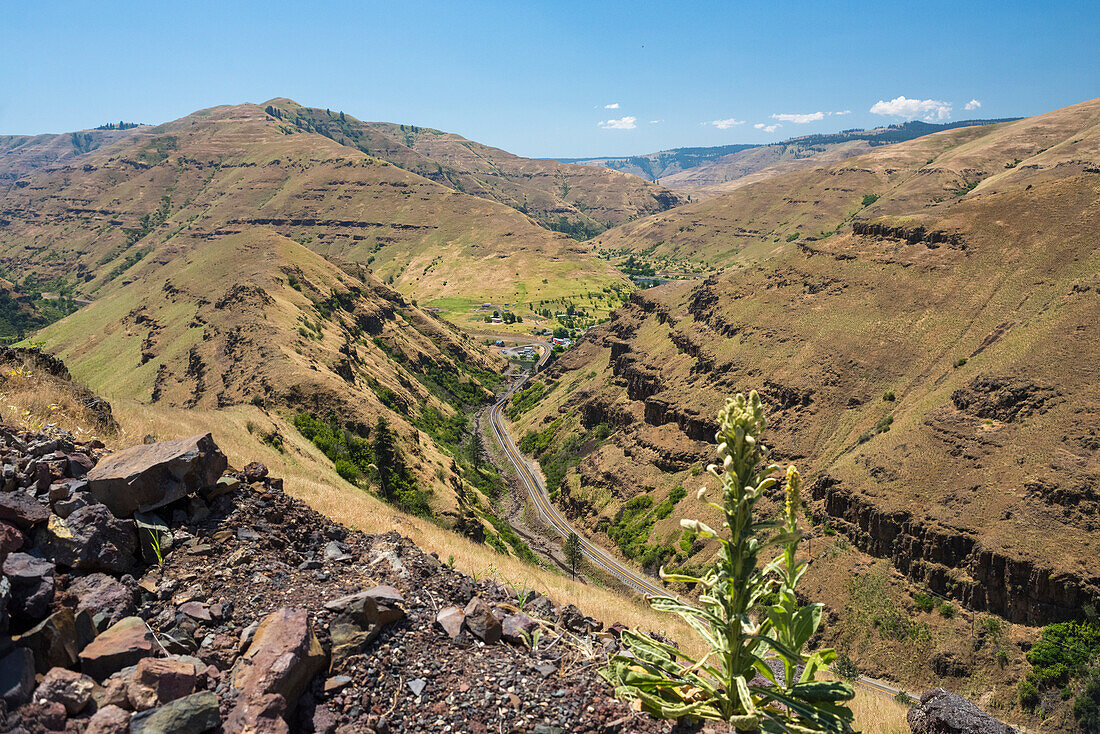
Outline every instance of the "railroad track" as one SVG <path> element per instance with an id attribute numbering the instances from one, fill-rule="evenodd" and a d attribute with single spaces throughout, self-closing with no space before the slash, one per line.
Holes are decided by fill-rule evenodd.
<path id="1" fill-rule="evenodd" d="M 516 470 L 538 512 L 539 518 L 566 539 L 575 531 L 579 539 L 583 555 L 591 562 L 602 568 L 625 585 L 644 596 L 664 596 L 675 595 L 649 579 L 624 565 L 599 546 L 589 541 L 572 527 L 551 502 L 540 475 L 532 470 L 527 460 L 516 446 L 503 421 L 503 407 L 514 394 L 520 390 L 530 377 L 530 373 L 525 373 L 492 407 L 489 414 L 491 427 L 499 444 Z M 871 690 L 892 697 L 898 695 L 901 690 L 880 681 L 861 675 L 856 678 L 856 682 Z M 544 349 L 535 371 L 544 365 L 551 352 L 551 346 L 544 342 L 537 342 Z"/>
<path id="2" fill-rule="evenodd" d="M 542 521 L 551 527 L 565 539 L 576 532 L 585 558 L 604 570 L 630 588 L 645 596 L 666 595 L 670 593 L 643 575 L 625 566 L 599 546 L 586 539 L 584 535 L 576 531 L 561 513 L 552 505 L 542 480 L 538 473 L 532 470 L 527 460 L 518 449 L 503 422 L 503 407 L 514 394 L 522 388 L 531 375 L 525 373 L 492 407 L 489 414 L 490 421 L 495 437 L 519 475 Z M 550 354 L 550 347 L 544 343 L 540 343 L 544 350 L 537 367 L 542 366 Z"/>

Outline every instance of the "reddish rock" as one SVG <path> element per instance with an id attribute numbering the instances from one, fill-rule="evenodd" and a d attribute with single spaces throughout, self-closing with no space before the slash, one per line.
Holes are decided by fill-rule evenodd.
<path id="1" fill-rule="evenodd" d="M 127 696 L 135 711 L 142 711 L 162 705 L 194 693 L 198 679 L 194 664 L 178 658 L 158 658 L 148 657 L 139 661 L 133 674 L 127 682 Z"/>
<path id="2" fill-rule="evenodd" d="M 67 592 L 77 598 L 77 610 L 88 610 L 94 617 L 102 614 L 109 624 L 113 624 L 125 617 L 133 614 L 135 610 L 133 591 L 129 587 L 112 577 L 102 573 L 93 573 L 76 579 L 70 586 Z"/>
<path id="3" fill-rule="evenodd" d="M 3 562 L 9 553 L 19 550 L 23 545 L 24 540 L 21 532 L 14 525 L 4 522 L 0 522 L 0 563 L 4 563 Z"/>
<path id="4" fill-rule="evenodd" d="M 244 481 L 252 483 L 261 481 L 268 476 L 268 469 L 262 462 L 251 462 L 245 466 L 241 472 L 241 476 Z"/>
<path id="5" fill-rule="evenodd" d="M 201 602 L 193 601 L 189 601 L 179 606 L 178 611 L 183 614 L 196 620 L 205 621 L 212 621 L 212 616 L 207 606 Z"/>
<path id="6" fill-rule="evenodd" d="M 288 706 L 282 695 L 269 693 L 257 696 L 242 696 L 229 714 L 222 727 L 224 734 L 287 734 L 289 728 L 284 718 Z"/>
<path id="7" fill-rule="evenodd" d="M 137 664 L 139 660 L 154 655 L 157 649 L 153 636 L 142 619 L 138 617 L 127 617 L 113 625 L 98 636 L 78 654 L 83 671 L 99 681 L 103 681 L 113 673 L 125 667 Z"/>
<path id="8" fill-rule="evenodd" d="M 515 614 L 507 615 L 502 622 L 502 637 L 507 641 L 513 644 L 528 644 L 529 637 L 539 626 L 537 622 L 523 612 L 520 612 Z"/>
<path id="9" fill-rule="evenodd" d="M 287 701 L 291 712 L 311 680 L 325 665 L 325 654 L 313 631 L 306 609 L 281 608 L 266 617 L 259 626 L 248 649 L 235 666 L 232 678 L 233 686 L 248 700 L 257 700 L 265 694 L 280 694 Z"/>
<path id="10" fill-rule="evenodd" d="M 89 492 L 119 517 L 130 517 L 136 511 L 148 511 L 168 504 L 200 489 L 215 484 L 227 466 L 227 459 L 217 447 L 209 433 L 182 439 L 135 446 L 106 456 L 86 475 Z"/>
<path id="11" fill-rule="evenodd" d="M 25 530 L 47 521 L 50 515 L 49 509 L 40 503 L 32 496 L 22 491 L 0 492 L 0 521 L 11 523 Z"/>
<path id="12" fill-rule="evenodd" d="M 463 610 L 455 606 L 451 606 L 442 609 L 438 612 L 436 621 L 441 626 L 451 639 L 456 639 L 461 632 L 465 618 Z"/>
<path id="13" fill-rule="evenodd" d="M 55 667 L 48 672 L 35 690 L 33 700 L 60 703 L 64 708 L 68 715 L 72 716 L 82 711 L 91 699 L 95 683 L 90 677 L 64 668 Z"/>
<path id="14" fill-rule="evenodd" d="M 98 709 L 90 719 L 83 734 L 129 734 L 131 713 L 113 704 L 107 704 Z"/>
<path id="15" fill-rule="evenodd" d="M 474 597 L 467 605 L 464 611 L 466 624 L 472 633 L 487 643 L 491 644 L 501 640 L 502 626 L 500 621 L 493 615 L 492 610 L 486 602 L 479 597 Z"/>

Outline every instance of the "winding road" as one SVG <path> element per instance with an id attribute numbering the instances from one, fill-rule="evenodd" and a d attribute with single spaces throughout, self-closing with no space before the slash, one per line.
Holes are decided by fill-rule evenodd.
<path id="1" fill-rule="evenodd" d="M 530 373 L 524 373 L 492 407 L 489 412 L 490 424 L 497 440 L 517 472 L 538 512 L 540 519 L 565 538 L 576 531 L 550 501 L 540 473 L 532 468 L 525 456 L 519 451 L 504 424 L 503 407 L 515 393 L 520 390 L 530 377 Z M 645 576 L 624 565 L 599 546 L 587 540 L 583 534 L 577 532 L 583 554 L 589 561 L 602 568 L 625 585 L 646 596 L 667 596 L 672 594 Z M 900 693 L 900 689 L 880 680 L 861 675 L 856 678 L 856 682 L 881 694 L 893 697 Z M 550 356 L 552 347 L 548 342 L 534 342 L 543 349 L 535 371 L 542 367 Z"/>
<path id="2" fill-rule="evenodd" d="M 534 470 L 515 444 L 510 434 L 505 427 L 503 417 L 503 407 L 515 393 L 520 390 L 530 377 L 528 372 L 515 382 L 511 387 L 492 407 L 489 412 L 490 424 L 498 442 L 515 468 L 531 499 L 541 520 L 550 526 L 564 538 L 568 538 L 572 533 L 577 532 L 583 554 L 589 561 L 603 569 L 627 586 L 646 596 L 670 594 L 665 589 L 645 576 L 625 566 L 599 546 L 591 542 L 582 534 L 576 531 L 551 502 L 539 472 Z M 543 349 L 536 370 L 543 366 L 551 354 L 551 345 L 545 342 L 536 342 Z"/>

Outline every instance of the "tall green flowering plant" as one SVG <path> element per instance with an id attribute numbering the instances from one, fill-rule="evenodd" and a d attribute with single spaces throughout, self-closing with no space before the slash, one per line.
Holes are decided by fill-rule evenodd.
<path id="1" fill-rule="evenodd" d="M 807 566 L 795 559 L 801 535 L 797 522 L 800 482 L 796 468 L 788 468 L 785 479 L 786 504 L 781 520 L 758 520 L 754 515 L 755 504 L 777 481 L 778 466 L 767 462 L 768 450 L 757 440 L 766 425 L 762 404 L 755 390 L 747 398 L 740 393 L 719 412 L 718 453 L 722 465 L 710 465 L 709 472 L 722 481 L 721 504 L 707 502 L 725 515 L 723 534 L 694 519 L 680 522 L 700 538 L 717 537 L 721 547 L 715 563 L 700 577 L 666 573 L 662 567 L 661 578 L 698 585 L 703 589 L 697 605 L 668 596 L 650 597 L 653 608 L 678 614 L 701 636 L 709 651 L 698 660 L 673 647 L 631 630 L 621 635 L 626 651 L 612 658 L 605 673 L 621 698 L 638 701 L 642 708 L 661 718 L 692 717 L 726 722 L 731 730 L 775 732 L 850 732 L 853 716 L 844 703 L 855 695 L 849 684 L 814 679 L 837 656 L 831 648 L 804 653 L 806 645 L 821 623 L 822 604 L 800 605 L 794 591 Z M 758 556 L 771 548 L 779 548 L 778 556 L 761 566 Z M 765 686 L 750 683 L 758 673 L 766 682 Z M 769 658 L 778 661 L 777 672 L 768 665 Z"/>

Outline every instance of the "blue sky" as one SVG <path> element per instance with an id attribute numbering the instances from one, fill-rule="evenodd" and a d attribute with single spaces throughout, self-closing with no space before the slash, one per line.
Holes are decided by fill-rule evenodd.
<path id="1" fill-rule="evenodd" d="M 622 155 L 682 146 L 774 141 L 797 135 L 925 118 L 938 121 L 1037 114 L 1100 95 L 1100 2 L 927 1 L 923 2 L 584 2 L 355 2 L 328 0 L 305 2 L 69 2 L 4 0 L 0 36 L 0 134 L 70 131 L 121 119 L 158 123 L 213 105 L 288 96 L 306 105 L 339 109 L 360 118 L 436 127 L 528 156 Z"/>

